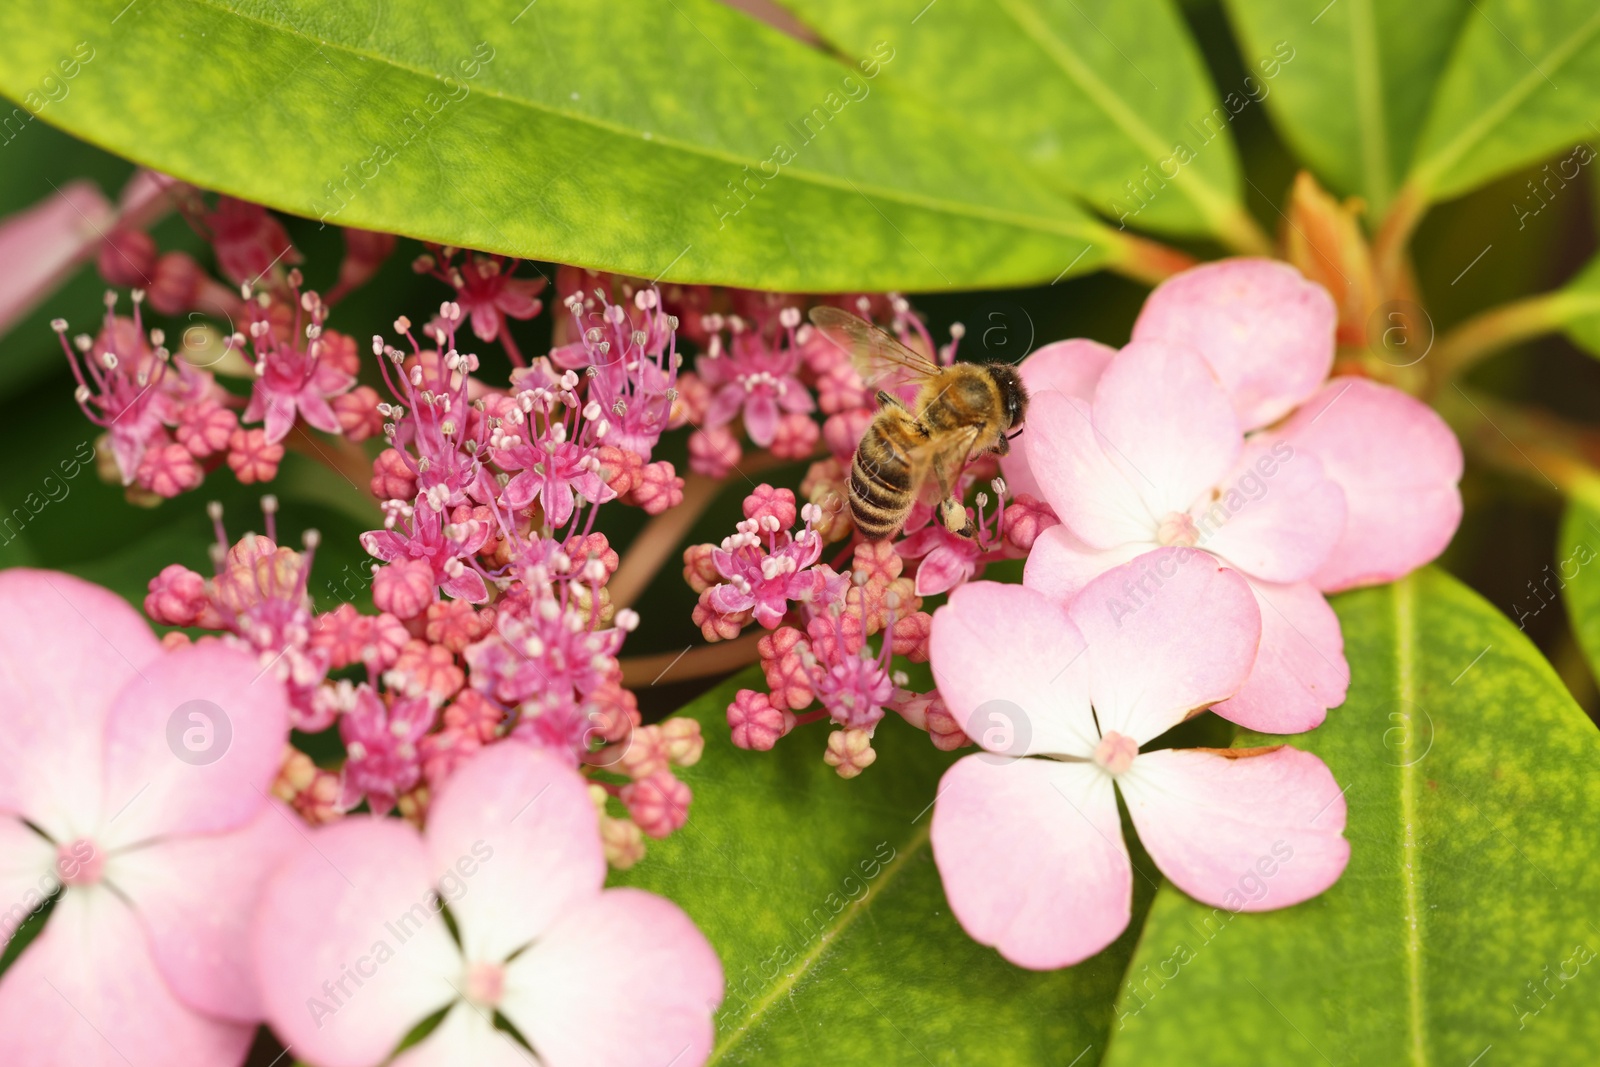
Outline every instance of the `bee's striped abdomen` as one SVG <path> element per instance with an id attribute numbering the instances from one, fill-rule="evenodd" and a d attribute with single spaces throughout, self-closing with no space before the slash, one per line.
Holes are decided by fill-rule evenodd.
<path id="1" fill-rule="evenodd" d="M 849 483 L 849 500 L 852 516 L 859 530 L 868 540 L 882 540 L 893 536 L 903 525 L 913 503 L 911 472 L 903 464 L 888 458 L 894 456 L 894 449 L 884 440 L 877 424 L 871 424 L 868 428 L 853 458 Z M 878 458 L 864 460 L 864 455 Z"/>

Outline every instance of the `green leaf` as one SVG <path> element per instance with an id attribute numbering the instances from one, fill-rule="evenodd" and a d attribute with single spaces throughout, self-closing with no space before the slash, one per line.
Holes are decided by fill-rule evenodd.
<path id="1" fill-rule="evenodd" d="M 1286 140 L 1330 188 L 1366 199 L 1370 218 L 1380 218 L 1407 167 L 1436 83 L 1468 8 L 1462 0 L 1417 0 L 1404 4 L 1351 0 L 1328 4 L 1286 4 L 1278 0 L 1229 0 L 1227 5 L 1248 71 Z"/>
<path id="2" fill-rule="evenodd" d="M 899 94 L 871 91 L 861 72 L 712 0 L 486 0 L 471 4 L 379 3 L 329 5 L 305 0 L 69 0 L 43 18 L 14 4 L 0 8 L 0 92 L 26 103 L 61 63 L 92 52 L 41 117 L 101 146 L 203 186 L 331 222 L 654 278 L 809 290 L 1001 287 L 1104 265 L 1118 236 L 1048 187 L 1002 150 Z M 893 66 L 900 33 L 879 54 Z"/>
<path id="3" fill-rule="evenodd" d="M 1108 218 L 1170 234 L 1211 234 L 1252 248 L 1257 234 L 1240 201 L 1240 171 L 1228 111 L 1223 106 L 1181 16 L 1167 0 L 1135 4 L 1106 0 L 943 0 L 935 5 L 919 0 L 864 4 L 851 0 L 784 0 L 785 5 L 849 56 L 866 56 L 876 40 L 893 40 L 902 57 L 882 71 L 883 83 L 923 98 L 970 127 L 990 135 Z M 1174 160 L 1179 144 L 1192 159 L 1181 166 Z"/>
<path id="4" fill-rule="evenodd" d="M 1600 8 L 1588 0 L 1476 0 L 1432 102 L 1410 179 L 1426 199 L 1441 199 L 1461 194 L 1597 133 L 1594 123 L 1600 112 Z"/>
<path id="5" fill-rule="evenodd" d="M 1600 1039 L 1600 927 L 1600 870 L 1593 858 L 1600 841 L 1600 736 L 1532 644 L 1480 597 L 1440 570 L 1428 569 L 1394 585 L 1345 594 L 1336 600 L 1354 680 L 1348 700 L 1317 731 L 1284 740 L 1322 756 L 1346 790 L 1351 863 L 1335 887 L 1307 903 L 1283 911 L 1237 915 L 1203 906 L 1169 887 L 1158 894 L 1118 1004 L 1120 1028 L 1112 1040 L 1111 1064 L 1556 1064 Z"/>
<path id="6" fill-rule="evenodd" d="M 1111 1018 L 1111 1002 L 1153 883 L 1139 880 L 1131 932 L 1090 962 L 1051 973 L 1024 972 L 969 939 L 950 914 L 928 844 L 929 811 L 941 773 L 954 757 L 937 753 L 925 736 L 890 714 L 873 739 L 879 758 L 858 779 L 843 781 L 821 759 L 824 730 L 805 727 L 765 754 L 736 749 L 730 742 L 724 711 L 738 688 L 762 685 L 758 667 L 726 683 L 683 710 L 701 722 L 707 741 L 703 759 L 682 774 L 695 793 L 686 828 L 663 842 L 652 842 L 644 862 L 614 880 L 666 894 L 686 909 L 718 950 L 728 983 L 711 1064 L 793 1065 L 846 1064 L 1020 1067 L 1077 1061 L 1077 1067 L 1097 1062 Z"/>
<path id="7" fill-rule="evenodd" d="M 1575 496 L 1570 500 L 1562 522 L 1559 539 L 1559 560 L 1531 581 L 1534 589 L 1520 596 L 1514 610 L 1521 618 L 1537 614 L 1559 592 L 1563 599 L 1579 644 L 1592 672 L 1600 678 L 1600 566 L 1594 566 L 1600 559 L 1600 486 L 1589 499 Z"/>

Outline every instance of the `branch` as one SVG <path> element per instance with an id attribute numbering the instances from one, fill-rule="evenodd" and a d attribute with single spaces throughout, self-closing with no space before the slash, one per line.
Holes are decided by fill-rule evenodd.
<path id="1" fill-rule="evenodd" d="M 1111 245 L 1111 256 L 1106 265 L 1108 269 L 1137 281 L 1153 285 L 1198 263 L 1193 256 L 1164 244 L 1130 234 L 1116 235 Z"/>
<path id="2" fill-rule="evenodd" d="M 1533 409 L 1500 401 L 1456 384 L 1439 396 L 1436 406 L 1458 434 L 1466 451 L 1475 459 L 1491 467 L 1600 508 L 1600 431 Z"/>
<path id="3" fill-rule="evenodd" d="M 755 662 L 759 656 L 757 646 L 766 631 L 758 631 L 727 641 L 687 649 L 681 653 L 667 653 L 621 658 L 622 685 L 635 689 L 656 684 L 670 672 L 673 681 L 677 682 L 732 672 Z"/>
<path id="4" fill-rule="evenodd" d="M 612 604 L 619 608 L 631 606 L 649 585 L 664 563 L 683 547 L 682 543 L 690 529 L 716 498 L 727 479 L 714 479 L 690 472 L 684 475 L 684 496 L 680 504 L 651 519 L 629 545 L 608 585 Z M 760 452 L 745 460 L 737 470 L 754 488 L 753 476 L 763 471 L 798 461 L 776 457 L 768 452 Z M 814 451 L 812 459 L 824 453 Z"/>
<path id="5" fill-rule="evenodd" d="M 721 480 L 690 472 L 685 477 L 682 503 L 652 518 L 632 541 L 608 585 L 612 604 L 619 609 L 631 606 L 648 586 L 667 559 L 680 550 L 684 537 L 714 500 L 723 484 Z"/>
<path id="6" fill-rule="evenodd" d="M 1477 315 L 1458 326 L 1441 339 L 1434 352 L 1432 375 L 1435 390 L 1439 390 L 1486 357 L 1520 342 L 1549 333 L 1586 316 L 1600 314 L 1600 293 L 1563 290 L 1516 301 Z"/>
<path id="7" fill-rule="evenodd" d="M 1378 229 L 1373 242 L 1373 258 L 1378 292 L 1396 294 L 1409 286 L 1409 268 L 1407 250 L 1410 240 L 1429 205 L 1427 198 L 1416 184 L 1407 183 L 1398 193 Z"/>

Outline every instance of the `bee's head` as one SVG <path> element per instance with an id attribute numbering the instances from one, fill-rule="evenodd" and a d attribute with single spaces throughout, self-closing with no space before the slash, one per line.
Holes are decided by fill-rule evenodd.
<path id="1" fill-rule="evenodd" d="M 987 368 L 996 385 L 1005 419 L 1005 429 L 1010 430 L 1021 425 L 1024 419 L 1028 401 L 1028 394 L 1017 371 L 1012 366 L 1005 364 L 992 364 Z"/>

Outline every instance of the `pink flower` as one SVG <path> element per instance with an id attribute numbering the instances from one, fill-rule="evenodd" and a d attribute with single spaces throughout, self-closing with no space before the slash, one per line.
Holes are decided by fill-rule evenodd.
<path id="1" fill-rule="evenodd" d="M 291 282 L 296 299 L 291 330 L 286 338 L 280 338 L 268 313 L 270 306 L 264 293 L 248 304 L 252 319 L 249 330 L 256 358 L 255 369 L 257 376 L 244 418 L 245 422 L 264 422 L 268 444 L 279 444 L 294 427 L 297 415 L 310 426 L 328 433 L 339 434 L 343 426 L 328 401 L 351 390 L 356 381 L 340 357 L 351 349 L 349 338 L 322 331 L 327 309 L 315 292 L 299 293 L 297 272 L 291 273 Z M 309 314 L 309 322 L 302 322 L 302 313 Z"/>
<path id="2" fill-rule="evenodd" d="M 548 283 L 546 278 L 526 279 L 512 276 L 520 261 L 472 251 L 463 254 L 459 263 L 453 261 L 457 251 L 431 246 L 433 255 L 420 258 L 416 266 L 450 283 L 458 291 L 455 300 L 466 314 L 470 315 L 473 333 L 484 342 L 502 341 L 516 366 L 525 364 L 505 325 L 505 318 L 524 320 L 537 316 L 543 306 L 538 297 Z"/>
<path id="3" fill-rule="evenodd" d="M 727 426 L 702 428 L 691 434 L 688 441 L 689 465 L 692 472 L 718 479 L 726 477 L 736 469 L 742 457 L 742 447 L 738 438 Z"/>
<path id="4" fill-rule="evenodd" d="M 1264 749 L 1140 751 L 1170 727 L 1235 690 L 1250 673 L 1260 627 L 1249 586 L 1241 575 L 1192 550 L 1166 547 L 1148 557 L 1165 582 L 1156 595 L 1133 611 L 1119 611 L 1123 582 L 1139 576 L 1134 565 L 1116 567 L 1087 584 L 1069 608 L 1030 588 L 981 582 L 958 588 L 933 620 L 932 665 L 941 696 L 964 731 L 988 751 L 956 762 L 941 781 L 931 826 L 933 850 L 953 912 L 969 934 L 1020 966 L 1046 970 L 1075 963 L 1100 951 L 1123 932 L 1131 915 L 1132 873 L 1115 799 L 1120 791 L 1143 846 L 1169 880 L 1199 901 L 1234 911 L 1278 909 L 1316 896 L 1338 879 L 1349 857 L 1343 796 L 1327 767 L 1315 756 L 1282 745 Z"/>
<path id="5" fill-rule="evenodd" d="M 139 486 L 165 498 L 171 498 L 198 487 L 203 479 L 203 473 L 190 452 L 182 444 L 169 443 L 147 449 L 141 457 L 135 480 Z"/>
<path id="6" fill-rule="evenodd" d="M 263 1013 L 247 963 L 246 921 L 267 871 L 301 841 L 289 815 L 268 799 L 288 736 L 288 706 L 282 686 L 261 675 L 255 657 L 211 639 L 166 652 L 137 612 L 110 592 L 61 573 L 16 569 L 0 574 L 0 672 L 8 679 L 6 708 L 0 718 L 0 895 L 0 938 L 8 938 L 26 915 L 61 886 L 66 888 L 44 928 L 0 980 L 0 1061 L 10 1064 L 70 1064 L 91 1067 L 183 1063 L 227 1065 L 241 1063 Z"/>
<path id="7" fill-rule="evenodd" d="M 115 294 L 107 292 L 104 323 L 98 340 L 82 334 L 67 342 L 67 322 L 61 318 L 52 321 L 77 382 L 75 398 L 89 420 L 108 432 L 111 451 L 125 486 L 134 483 L 147 449 L 158 448 L 169 441 L 164 425 L 171 413 L 171 402 L 164 387 L 173 375 L 169 355 L 155 334 L 147 345 L 142 320 L 142 295 L 135 299 L 132 321 L 114 316 Z"/>
<path id="8" fill-rule="evenodd" d="M 894 546 L 897 554 L 906 559 L 919 559 L 914 590 L 919 598 L 944 593 L 971 579 L 985 561 L 1003 556 L 1008 549 L 1002 531 L 1005 512 L 1003 502 L 987 514 L 988 496 L 980 491 L 976 499 L 974 537 L 961 537 L 951 532 L 940 523 L 931 521 Z M 994 483 L 997 491 L 1005 487 L 998 478 Z"/>
<path id="9" fill-rule="evenodd" d="M 438 703 L 425 697 L 394 697 L 387 703 L 368 685 L 355 688 L 353 704 L 340 719 L 340 732 L 349 755 L 344 767 L 341 809 L 352 809 L 365 797 L 374 815 L 385 815 L 393 808 L 398 796 L 415 788 L 422 776 L 420 744 L 436 721 Z"/>
<path id="10" fill-rule="evenodd" d="M 1092 577 L 1159 545 L 1197 545 L 1247 575 L 1260 606 L 1262 644 L 1255 670 L 1238 694 L 1215 710 L 1239 723 L 1274 733 L 1314 728 L 1344 697 L 1349 678 L 1338 622 L 1321 593 L 1402 576 L 1441 552 L 1460 519 L 1461 452 L 1453 436 L 1434 411 L 1392 388 L 1356 378 L 1322 382 L 1332 362 L 1336 313 L 1330 296 L 1286 265 L 1266 260 L 1232 260 L 1193 269 L 1166 282 L 1152 294 L 1121 353 L 1084 340 L 1048 346 L 1025 361 L 1021 372 L 1037 400 L 1019 449 L 1004 464 L 1012 487 L 1046 499 L 1062 523 L 1039 534 L 1027 563 L 1026 583 L 1068 600 Z"/>
<path id="11" fill-rule="evenodd" d="M 488 598 L 487 586 L 473 559 L 491 534 L 487 522 L 470 517 L 447 523 L 443 515 L 430 504 L 428 494 L 422 494 L 411 511 L 409 529 L 388 529 L 361 534 L 361 546 L 376 558 L 392 563 L 407 560 L 425 563 L 431 568 L 435 585 L 448 595 L 474 603 L 484 603 Z M 393 608 L 383 608 L 403 617 L 408 616 Z M 416 568 L 406 570 L 409 581 Z M 416 609 L 420 612 L 427 604 L 422 602 Z"/>
<path id="12" fill-rule="evenodd" d="M 595 447 L 578 443 L 579 434 L 570 428 L 579 421 L 575 405 L 565 418 L 552 415 L 563 402 L 540 389 L 530 398 L 534 411 L 544 414 L 542 433 L 535 428 L 533 416 L 522 428 L 523 433 L 538 433 L 532 441 L 522 436 L 496 440 L 493 456 L 497 465 L 508 471 L 517 471 L 501 493 L 501 503 L 517 511 L 539 500 L 546 526 L 553 529 L 564 525 L 571 519 L 580 497 L 593 505 L 608 502 L 617 496 L 601 476 L 601 466 Z M 597 404 L 588 405 L 587 420 L 592 423 L 600 414 Z"/>
<path id="13" fill-rule="evenodd" d="M 722 968 L 706 939 L 672 902 L 637 889 L 603 889 L 606 866 L 596 810 L 582 778 L 555 757 L 506 740 L 478 753 L 439 789 L 423 835 L 399 821 L 354 817 L 310 833 L 321 858 L 289 863 L 265 890 L 254 924 L 255 966 L 271 1025 L 299 1057 L 331 1067 L 364 1067 L 386 1062 L 404 1036 L 441 1006 L 448 1010 L 439 1027 L 395 1061 L 405 1065 L 526 1062 L 528 1053 L 491 1024 L 496 1011 L 510 1021 L 550 1067 L 668 1063 L 696 1067 L 709 1055 L 713 1039 L 712 1015 L 723 996 Z M 439 913 L 447 903 L 459 934 L 459 944 Z"/>
<path id="14" fill-rule="evenodd" d="M 737 747 L 758 751 L 769 751 L 778 740 L 795 727 L 796 721 L 793 713 L 773 706 L 766 693 L 741 688 L 727 708 L 727 717 L 733 742 Z"/>
<path id="15" fill-rule="evenodd" d="M 656 461 L 640 467 L 637 482 L 630 491 L 627 502 L 637 505 L 649 515 L 658 515 L 683 502 L 684 479 L 677 475 L 672 464 L 667 461 Z"/>
<path id="16" fill-rule="evenodd" d="M 755 620 L 769 630 L 777 627 L 787 611 L 789 599 L 802 599 L 815 590 L 816 578 L 808 570 L 818 559 L 822 550 L 821 538 L 809 524 L 793 537 L 779 526 L 779 520 L 771 513 L 737 523 L 737 531 L 710 554 L 714 565 L 725 581 L 709 591 L 708 605 L 724 616 L 752 610 Z M 816 511 L 815 505 L 807 505 L 808 510 Z"/>
<path id="17" fill-rule="evenodd" d="M 587 398 L 598 404 L 605 417 L 588 428 L 590 440 L 628 450 L 647 463 L 663 432 L 683 420 L 674 421 L 680 360 L 676 347 L 676 319 L 666 314 L 655 289 L 642 289 L 633 294 L 634 313 L 630 316 L 625 306 L 610 304 L 600 293 L 598 309 L 575 295 L 566 301 L 580 340 L 556 349 L 550 359 L 561 368 L 579 370 L 589 378 Z"/>
<path id="18" fill-rule="evenodd" d="M 791 326 L 784 341 L 769 343 L 761 334 L 751 331 L 734 333 L 731 349 L 724 353 L 718 339 L 713 341 L 709 354 L 698 359 L 695 366 L 701 379 L 715 390 L 706 418 L 707 430 L 722 427 L 742 415 L 744 427 L 752 442 L 763 448 L 770 446 L 777 435 L 781 413 L 809 413 L 816 407 L 812 396 L 797 375 L 801 362 L 801 351 L 794 342 Z"/>

